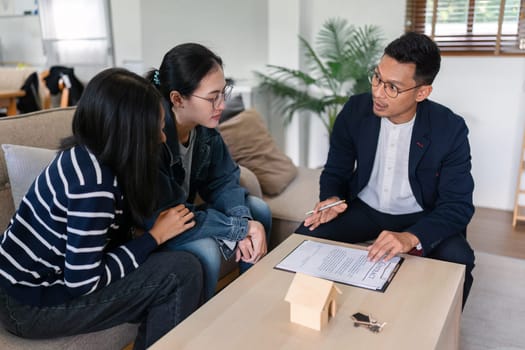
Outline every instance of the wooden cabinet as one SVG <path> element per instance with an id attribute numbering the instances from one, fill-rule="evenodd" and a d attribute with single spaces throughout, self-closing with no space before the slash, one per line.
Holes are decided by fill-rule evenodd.
<path id="1" fill-rule="evenodd" d="M 515 201 L 513 215 L 513 221 L 512 223 L 514 227 L 520 221 L 525 222 L 525 134 L 524 134 L 518 170 L 518 179 L 515 197 Z"/>

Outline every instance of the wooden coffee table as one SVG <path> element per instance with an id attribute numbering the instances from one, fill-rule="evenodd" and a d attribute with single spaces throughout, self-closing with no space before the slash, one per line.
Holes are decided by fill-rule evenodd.
<path id="1" fill-rule="evenodd" d="M 405 256 L 405 260 L 385 293 L 337 284 L 343 293 L 337 297 L 337 313 L 322 331 L 317 331 L 289 322 L 289 304 L 283 300 L 295 274 L 272 268 L 303 240 L 314 238 L 293 234 L 247 272 L 233 282 L 216 296 L 149 348 L 154 350 L 175 349 L 207 350 L 212 349 L 390 349 L 459 349 L 459 332 L 464 274 L 464 266 L 415 256 Z M 367 313 L 387 324 L 380 333 L 374 333 L 363 327 L 355 327 L 350 316 L 357 312 Z M 363 248 L 355 245 L 347 245 L 357 248 Z"/>
<path id="2" fill-rule="evenodd" d="M 17 113 L 16 104 L 16 99 L 19 97 L 25 96 L 25 91 L 23 90 L 0 90 L 0 108 L 6 108 L 7 110 L 7 116 L 11 116 L 16 114 Z"/>

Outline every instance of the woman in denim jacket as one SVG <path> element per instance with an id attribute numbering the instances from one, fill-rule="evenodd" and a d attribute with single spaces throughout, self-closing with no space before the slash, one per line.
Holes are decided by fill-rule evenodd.
<path id="1" fill-rule="evenodd" d="M 150 71 L 146 76 L 158 88 L 165 99 L 164 103 L 167 141 L 164 147 L 161 164 L 161 189 L 159 211 L 177 204 L 183 204 L 192 209 L 195 215 L 195 227 L 165 244 L 167 249 L 189 251 L 200 259 L 204 272 L 204 292 L 206 300 L 214 296 L 220 270 L 221 254 L 227 259 L 235 255 L 242 273 L 266 254 L 271 222 L 271 212 L 264 201 L 247 193 L 239 184 L 240 170 L 232 158 L 220 134 L 216 129 L 231 88 L 225 81 L 221 58 L 200 44 L 187 43 L 176 46 L 165 55 L 159 69 Z M 207 204 L 197 206 L 193 205 L 197 193 Z"/>

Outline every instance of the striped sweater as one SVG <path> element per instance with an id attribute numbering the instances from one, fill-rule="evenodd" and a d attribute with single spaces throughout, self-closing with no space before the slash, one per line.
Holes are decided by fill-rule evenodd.
<path id="1" fill-rule="evenodd" d="M 40 306 L 61 304 L 77 297 L 91 293 L 123 277 L 137 268 L 158 245 L 149 232 L 134 240 L 128 239 L 129 215 L 115 175 L 107 166 L 100 164 L 94 156 L 84 148 L 78 146 L 59 154 L 33 183 L 1 238 L 0 249 L 0 286 L 10 295 L 25 304 Z"/>

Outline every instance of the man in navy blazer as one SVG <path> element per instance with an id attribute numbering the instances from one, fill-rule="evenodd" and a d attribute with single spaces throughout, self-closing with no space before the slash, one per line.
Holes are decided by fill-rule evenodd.
<path id="1" fill-rule="evenodd" d="M 471 173 L 471 160 L 467 126 L 462 118 L 443 106 L 427 99 L 432 90 L 432 83 L 439 70 L 441 59 L 439 49 L 433 41 L 423 34 L 407 33 L 388 45 L 380 62 L 370 75 L 371 93 L 352 96 L 338 115 L 331 136 L 328 158 L 320 179 L 320 201 L 296 232 L 308 235 L 352 243 L 376 240 L 369 247 L 368 257 L 373 261 L 381 259 L 387 260 L 400 253 L 410 253 L 466 265 L 463 299 L 464 306 L 473 281 L 474 254 L 466 239 L 466 227 L 474 212 L 472 197 L 474 185 Z M 324 210 L 320 208 L 342 199 L 347 201 Z"/>

